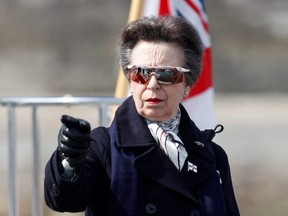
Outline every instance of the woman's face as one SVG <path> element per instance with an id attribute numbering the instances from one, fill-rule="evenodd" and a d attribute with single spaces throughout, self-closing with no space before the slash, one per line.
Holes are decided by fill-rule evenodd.
<path id="1" fill-rule="evenodd" d="M 165 84 L 159 84 L 155 75 L 152 75 L 149 81 L 145 84 L 138 83 L 130 80 L 130 87 L 135 103 L 137 111 L 144 118 L 155 121 L 168 121 L 176 115 L 180 103 L 183 99 L 185 91 L 190 92 L 190 86 L 186 85 L 185 78 L 182 83 L 163 85 Z M 184 57 L 183 49 L 175 44 L 164 42 L 155 42 L 139 41 L 134 48 L 132 52 L 131 61 L 132 65 L 153 67 L 166 66 L 183 67 Z"/>

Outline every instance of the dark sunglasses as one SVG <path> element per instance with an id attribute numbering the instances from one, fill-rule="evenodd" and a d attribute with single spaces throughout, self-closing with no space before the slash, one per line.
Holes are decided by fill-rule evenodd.
<path id="1" fill-rule="evenodd" d="M 129 79 L 132 81 L 137 82 L 142 84 L 146 84 L 150 79 L 152 75 L 155 75 L 160 85 L 161 84 L 171 84 L 182 83 L 184 79 L 184 73 L 190 72 L 190 70 L 180 67 L 165 66 L 157 67 L 150 67 L 142 66 L 130 65 L 126 67 L 126 69 L 129 74 Z"/>

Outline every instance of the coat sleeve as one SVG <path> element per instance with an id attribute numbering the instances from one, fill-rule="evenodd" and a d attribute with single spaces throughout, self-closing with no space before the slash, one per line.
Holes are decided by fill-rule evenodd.
<path id="1" fill-rule="evenodd" d="M 85 178 L 85 174 L 84 170 L 77 170 L 76 176 L 73 180 L 65 178 L 62 174 L 61 166 L 59 160 L 57 151 L 55 151 L 50 159 L 46 165 L 45 169 L 44 190 L 45 201 L 47 206 L 56 211 L 62 212 L 66 211 L 73 212 L 77 212 L 84 211 L 87 203 L 86 197 L 87 190 L 84 183 L 82 182 Z"/>
<path id="2" fill-rule="evenodd" d="M 91 206 L 95 207 L 99 206 L 103 208 L 105 200 L 105 196 L 107 196 L 107 187 L 109 178 L 107 174 L 108 170 L 110 170 L 108 156 L 109 149 L 107 149 L 109 145 L 109 138 L 104 127 L 92 130 L 91 135 L 94 140 L 98 140 L 90 143 L 90 147 L 86 159 L 86 165 L 77 169 L 76 176 L 71 179 L 68 179 L 62 175 L 63 171 L 56 150 L 52 155 L 45 168 L 44 189 L 45 202 L 48 207 L 59 212 L 79 212 L 83 211 Z"/>
<path id="3" fill-rule="evenodd" d="M 216 167 L 220 174 L 225 202 L 227 213 L 228 216 L 238 216 L 240 215 L 235 195 L 231 176 L 230 166 L 229 164 L 228 157 L 223 148 L 216 144 L 213 145 L 215 155 L 216 163 Z"/>

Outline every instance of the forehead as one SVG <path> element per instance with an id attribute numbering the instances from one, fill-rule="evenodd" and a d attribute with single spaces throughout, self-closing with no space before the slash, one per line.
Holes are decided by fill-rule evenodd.
<path id="1" fill-rule="evenodd" d="M 162 42 L 157 42 L 139 41 L 136 45 L 132 51 L 131 62 L 131 64 L 139 65 L 152 66 L 182 66 L 184 62 L 184 55 L 183 48 L 178 45 L 174 43 Z"/>

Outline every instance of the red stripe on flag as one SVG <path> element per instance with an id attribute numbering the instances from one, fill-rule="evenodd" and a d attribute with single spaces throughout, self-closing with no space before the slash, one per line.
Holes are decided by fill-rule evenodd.
<path id="1" fill-rule="evenodd" d="M 170 15 L 169 3 L 167 2 L 170 0 L 160 0 L 159 15 L 159 16 L 163 16 Z"/>
<path id="2" fill-rule="evenodd" d="M 209 31 L 208 24 L 203 17 L 198 7 L 190 0 L 185 0 L 185 1 L 198 15 L 200 19 L 202 24 L 207 32 Z"/>
<path id="3" fill-rule="evenodd" d="M 204 54 L 202 64 L 202 70 L 199 77 L 197 81 L 192 88 L 187 99 L 189 99 L 189 97 L 191 97 L 203 92 L 204 91 L 213 86 L 212 77 L 212 71 L 211 48 L 206 48 Z"/>

